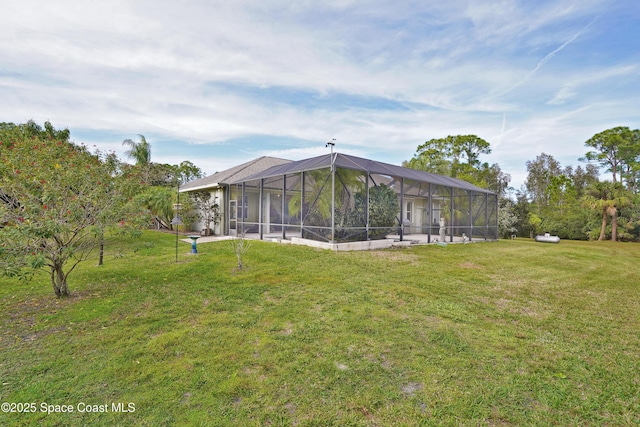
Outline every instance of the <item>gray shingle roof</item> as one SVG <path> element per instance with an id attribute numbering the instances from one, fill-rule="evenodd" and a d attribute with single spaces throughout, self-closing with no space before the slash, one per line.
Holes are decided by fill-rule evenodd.
<path id="1" fill-rule="evenodd" d="M 180 188 L 180 192 L 185 192 L 218 187 L 222 185 L 241 180 L 247 177 L 261 172 L 273 167 L 289 163 L 292 160 L 263 156 L 253 160 L 203 178 L 190 181 Z"/>

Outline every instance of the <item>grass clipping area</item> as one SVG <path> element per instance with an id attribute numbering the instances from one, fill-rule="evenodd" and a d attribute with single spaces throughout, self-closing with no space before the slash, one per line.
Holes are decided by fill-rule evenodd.
<path id="1" fill-rule="evenodd" d="M 107 248 L 106 265 L 98 267 L 88 261 L 70 276 L 71 298 L 55 299 L 45 274 L 27 283 L 0 278 L 0 376 L 0 425 L 183 426 L 239 426 L 538 425 L 593 425 L 628 426 L 640 424 L 640 320 L 638 272 L 640 245 L 603 242 L 564 242 L 558 245 L 521 241 L 418 247 L 367 252 L 335 252 L 255 241 L 244 257 L 244 270 L 236 271 L 237 260 L 230 242 L 198 244 L 199 255 L 187 255 L 191 245 L 180 243 L 179 262 L 175 262 L 175 239 L 170 235 L 148 232 L 139 240 L 112 242 Z"/>

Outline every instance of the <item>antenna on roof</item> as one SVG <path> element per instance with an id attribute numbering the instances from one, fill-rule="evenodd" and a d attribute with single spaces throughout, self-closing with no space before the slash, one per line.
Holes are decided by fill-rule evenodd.
<path id="1" fill-rule="evenodd" d="M 336 142 L 335 143 L 336 139 L 334 137 L 332 140 L 327 142 L 325 146 L 325 148 L 329 147 L 330 145 L 331 149 L 331 162 L 332 168 L 335 161 L 334 153 L 334 149 Z"/>

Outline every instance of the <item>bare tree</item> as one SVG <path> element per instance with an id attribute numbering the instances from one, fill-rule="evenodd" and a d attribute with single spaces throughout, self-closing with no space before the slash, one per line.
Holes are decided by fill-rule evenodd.
<path id="1" fill-rule="evenodd" d="M 244 230 L 241 234 L 234 239 L 231 240 L 231 245 L 237 258 L 237 266 L 236 271 L 241 271 L 244 266 L 243 262 L 243 258 L 246 252 L 250 249 L 252 242 L 248 239 L 246 239 L 246 233 Z"/>

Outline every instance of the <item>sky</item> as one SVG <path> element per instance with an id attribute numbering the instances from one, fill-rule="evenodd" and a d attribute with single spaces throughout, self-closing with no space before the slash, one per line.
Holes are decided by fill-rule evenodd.
<path id="1" fill-rule="evenodd" d="M 69 128 L 72 140 L 125 158 L 122 141 L 143 135 L 151 145 L 153 162 L 176 164 L 188 159 L 209 175 L 263 155 L 296 160 L 328 153 L 326 142 L 335 139 L 337 152 L 395 164 L 411 159 L 419 145 L 433 138 L 473 134 L 491 143 L 492 152 L 480 160 L 497 164 L 512 178 L 511 185 L 518 190 L 526 178 L 526 163 L 542 153 L 550 154 L 564 166 L 585 166 L 578 159 L 588 151 L 584 143 L 595 134 L 616 126 L 640 127 L 640 0 L 399 0 L 389 1 L 369 0 L 273 0 L 148 0 L 2 0 L 0 19 L 0 122 L 50 121 L 56 129 Z"/>

